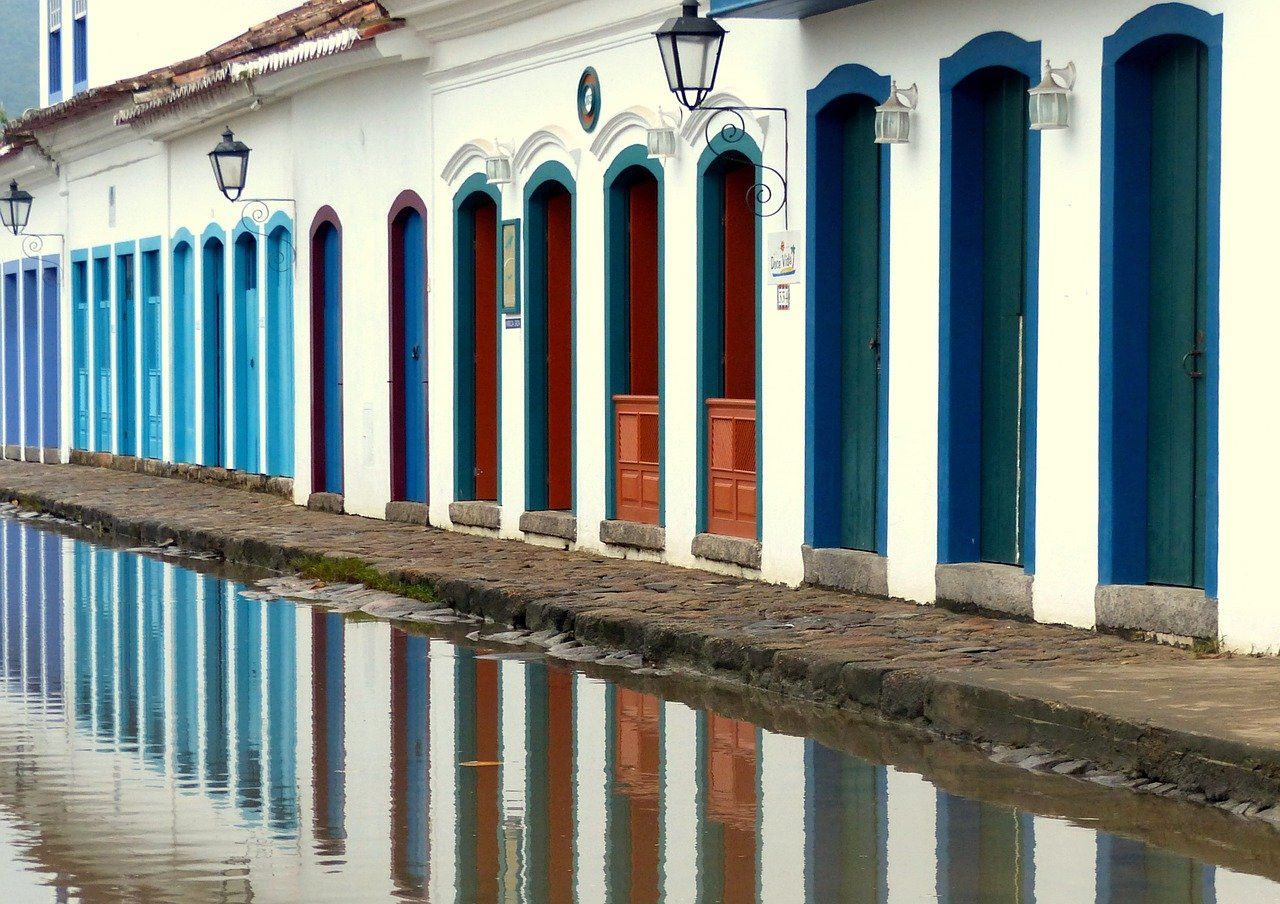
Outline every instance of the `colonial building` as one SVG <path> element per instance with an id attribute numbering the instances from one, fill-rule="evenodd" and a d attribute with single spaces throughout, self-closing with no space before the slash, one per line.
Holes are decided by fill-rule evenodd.
<path id="1" fill-rule="evenodd" d="M 296 503 L 753 576 L 1002 611 L 1040 620 L 1216 639 L 1243 651 L 1280 649 L 1280 618 L 1268 607 L 1267 524 L 1280 499 L 1270 460 L 1268 337 L 1280 323 L 1268 294 L 1268 211 L 1279 193 L 1253 94 L 1280 20 L 1271 0 L 1089 0 L 1052 6 L 1007 0 L 714 0 L 663 27 L 711 36 L 705 68 L 686 55 L 673 94 L 653 32 L 682 10 L 667 0 L 310 1 L 180 64 L 148 56 L 179 38 L 160 33 L 137 52 L 116 38 L 125 15 L 104 1 L 90 11 L 84 90 L 9 124 L 0 175 L 34 197 L 25 236 L 1 240 L 5 454 L 16 457 L 184 464 L 290 489 Z M 231 184 L 247 150 L 247 184 L 220 194 L 206 157 L 218 145 Z"/>

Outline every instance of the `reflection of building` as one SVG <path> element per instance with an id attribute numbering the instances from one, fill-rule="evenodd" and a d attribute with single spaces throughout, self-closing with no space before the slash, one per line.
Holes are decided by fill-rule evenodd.
<path id="1" fill-rule="evenodd" d="M 944 902 L 1208 904 L 1269 899 L 1275 887 L 1131 841 L 940 792 L 921 777 L 849 757 L 813 741 L 790 737 L 534 661 L 501 658 L 367 622 L 246 596 L 240 587 L 157 560 L 91 547 L 0 520 L 0 752 L 21 748 L 22 767 L 0 770 L 0 805 L 32 827 L 31 860 L 71 884 L 120 883 L 190 890 L 189 899 L 406 899 L 636 904 L 661 901 L 913 904 L 935 898 Z M 211 871 L 225 877 L 215 891 L 190 879 Z M 119 850 L 137 851 L 134 861 L 122 865 Z"/>

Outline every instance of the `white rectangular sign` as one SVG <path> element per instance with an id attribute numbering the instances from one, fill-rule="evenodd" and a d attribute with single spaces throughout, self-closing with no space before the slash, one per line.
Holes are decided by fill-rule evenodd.
<path id="1" fill-rule="evenodd" d="M 803 281 L 803 234 L 798 230 L 769 233 L 766 240 L 766 250 L 769 269 L 768 284 L 773 286 L 798 284 Z"/>

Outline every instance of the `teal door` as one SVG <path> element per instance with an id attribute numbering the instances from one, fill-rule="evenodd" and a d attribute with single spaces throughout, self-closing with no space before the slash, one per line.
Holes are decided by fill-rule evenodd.
<path id="1" fill-rule="evenodd" d="M 94 407 L 96 415 L 95 451 L 112 452 L 112 409 L 111 307 L 110 288 L 110 259 L 106 257 L 94 258 L 93 277 L 94 307 L 93 312 L 93 335 L 95 380 Z"/>
<path id="2" fill-rule="evenodd" d="M 235 468 L 255 474 L 261 470 L 259 460 L 259 342 L 258 242 L 254 235 L 246 233 L 237 238 L 234 247 L 234 388 L 236 399 L 233 412 L 234 424 Z"/>
<path id="3" fill-rule="evenodd" d="M 132 456 L 137 455 L 137 419 L 138 411 L 137 396 L 138 376 L 135 333 L 137 304 L 135 286 L 134 255 L 126 254 L 117 257 L 116 291 L 117 295 L 117 334 L 118 454 Z"/>
<path id="4" fill-rule="evenodd" d="M 983 305 L 981 333 L 980 516 L 979 555 L 981 561 L 1022 565 L 1022 523 L 1024 488 L 1025 359 L 1024 298 L 1026 264 L 1027 78 L 1011 70 L 995 69 L 989 74 L 982 98 L 983 131 L 982 138 L 982 280 Z"/>
<path id="5" fill-rule="evenodd" d="M 73 448 L 84 450 L 90 449 L 90 414 L 91 376 L 89 335 L 90 313 L 89 296 L 88 263 L 83 259 L 72 262 L 72 316 L 73 418 Z"/>
<path id="6" fill-rule="evenodd" d="M 841 547 L 873 551 L 877 549 L 879 449 L 880 367 L 881 152 L 874 142 L 874 104 L 864 100 L 852 108 L 843 126 L 843 159 L 841 277 L 841 380 L 841 466 L 842 470 Z"/>
<path id="7" fill-rule="evenodd" d="M 161 399 L 161 321 L 159 251 L 147 251 L 142 255 L 141 278 L 143 309 L 142 332 L 142 403 L 143 457 L 162 458 L 162 427 L 163 419 Z"/>
<path id="8" fill-rule="evenodd" d="M 1191 38 L 1172 41 L 1151 63 L 1151 101 L 1150 280 L 1148 342 L 1148 510 L 1147 544 L 1149 583 L 1204 587 L 1204 557 L 1207 442 L 1206 389 L 1204 351 L 1207 326 L 1206 278 L 1207 260 L 1207 50 Z"/>

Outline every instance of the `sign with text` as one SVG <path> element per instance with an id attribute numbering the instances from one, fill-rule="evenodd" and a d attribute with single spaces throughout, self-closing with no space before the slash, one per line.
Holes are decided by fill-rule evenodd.
<path id="1" fill-rule="evenodd" d="M 802 233 L 796 230 L 768 233 L 766 244 L 769 269 L 768 285 L 791 285 L 803 282 L 803 261 L 802 257 L 803 241 Z"/>

